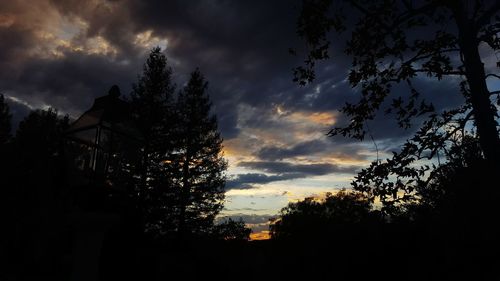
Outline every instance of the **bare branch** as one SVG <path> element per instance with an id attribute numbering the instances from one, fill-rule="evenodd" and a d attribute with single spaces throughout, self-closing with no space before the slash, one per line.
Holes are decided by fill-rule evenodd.
<path id="1" fill-rule="evenodd" d="M 493 77 L 499 79 L 500 79 L 500 75 L 495 74 L 491 73 L 489 74 L 488 74 L 484 77 L 487 79 L 491 77 Z"/>

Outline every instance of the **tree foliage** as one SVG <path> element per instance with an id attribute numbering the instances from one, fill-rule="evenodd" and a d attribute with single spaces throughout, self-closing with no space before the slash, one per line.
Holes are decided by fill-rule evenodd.
<path id="1" fill-rule="evenodd" d="M 62 165 L 59 161 L 65 131 L 69 126 L 69 117 L 59 115 L 57 110 L 50 108 L 43 110 L 36 110 L 32 111 L 21 121 L 15 134 L 4 156 L 9 165 L 10 172 L 5 175 L 10 179 L 9 186 L 17 186 L 19 191 L 29 186 L 33 187 L 37 185 L 41 187 L 46 187 L 50 185 L 55 185 L 57 180 L 62 180 L 63 175 L 57 174 L 57 166 Z"/>
<path id="2" fill-rule="evenodd" d="M 27 193 L 17 199 L 21 200 L 27 198 L 36 198 L 37 194 L 41 199 L 46 195 L 53 195 L 45 189 L 54 189 L 61 188 L 61 184 L 64 180 L 64 175 L 60 174 L 61 163 L 60 154 L 64 138 L 64 133 L 69 126 L 69 116 L 60 116 L 55 109 L 49 108 L 45 110 L 35 110 L 30 112 L 20 123 L 10 146 L 10 151 L 5 155 L 11 167 L 9 167 L 10 173 L 6 175 L 9 180 L 7 186 L 14 187 L 14 192 Z"/>
<path id="3" fill-rule="evenodd" d="M 292 238 L 301 238 L 329 234 L 340 231 L 347 226 L 352 226 L 369 220 L 371 214 L 372 204 L 370 200 L 361 193 L 342 190 L 334 194 L 328 193 L 325 199 L 321 200 L 311 197 L 309 197 L 295 203 L 289 203 L 286 207 L 281 210 L 278 218 L 271 223 L 270 227 L 271 236 L 273 239 Z"/>
<path id="4" fill-rule="evenodd" d="M 172 81 L 172 70 L 168 65 L 167 59 L 159 47 L 152 49 L 144 65 L 142 75 L 138 76 L 138 81 L 134 84 L 130 99 L 131 106 L 136 124 L 143 137 L 141 152 L 142 158 L 136 172 L 140 178 L 136 189 L 139 196 L 139 201 L 142 206 L 147 231 L 152 232 L 156 235 L 166 232 L 171 226 L 172 208 L 173 204 L 169 188 L 170 182 L 163 161 L 165 155 L 174 149 L 172 143 L 171 134 L 173 122 L 173 107 L 175 87 Z"/>
<path id="5" fill-rule="evenodd" d="M 10 136 L 11 130 L 11 119 L 12 115 L 10 113 L 9 107 L 7 103 L 5 102 L 4 95 L 0 93 L 0 145 L 4 144 L 10 139 L 11 135 Z"/>
<path id="6" fill-rule="evenodd" d="M 0 161 L 2 194 L 0 212 L 5 231 L 2 236 L 5 242 L 3 250 L 7 255 L 9 262 L 34 265 L 31 269 L 34 272 L 43 272 L 42 267 L 48 263 L 44 261 L 54 257 L 50 255 L 51 251 L 44 252 L 45 248 L 38 245 L 54 246 L 50 241 L 43 240 L 45 236 L 57 232 L 63 227 L 60 210 L 64 203 L 61 199 L 61 195 L 67 187 L 64 183 L 64 174 L 60 172 L 63 165 L 60 153 L 65 130 L 68 128 L 69 118 L 60 116 L 55 109 L 50 108 L 45 110 L 33 110 L 20 123 L 14 137 L 7 143 L 0 146 L 1 151 Z"/>
<path id="7" fill-rule="evenodd" d="M 328 59 L 330 43 L 329 31 L 350 32 L 350 38 L 346 43 L 345 53 L 353 59 L 348 78 L 350 85 L 360 90 L 361 97 L 357 103 L 348 103 L 340 110 L 351 119 L 347 126 L 334 128 L 329 132 L 330 136 L 340 135 L 360 139 L 366 136 L 366 122 L 373 119 L 380 111 L 393 115 L 401 128 L 407 129 L 424 119 L 414 136 L 405 142 L 401 150 L 385 161 L 377 161 L 358 175 L 353 184 L 355 189 L 367 192 L 371 195 L 379 197 L 388 209 L 402 202 L 414 200 L 424 185 L 432 179 L 434 165 L 422 165 L 422 160 L 429 160 L 441 156 L 452 159 L 454 151 L 450 148 L 462 144 L 466 136 L 478 139 L 483 157 L 496 167 L 500 166 L 500 141 L 497 122 L 498 114 L 492 98 L 499 104 L 499 91 L 488 91 L 487 80 L 500 78 L 496 73 L 487 73 L 478 48 L 489 49 L 490 53 L 498 52 L 500 45 L 497 35 L 500 31 L 499 17 L 500 3 L 492 1 L 410 1 L 359 1 L 305 0 L 296 33 L 308 43 L 309 49 L 304 65 L 295 69 L 295 80 L 301 84 L 307 84 L 315 79 L 314 69 L 316 61 Z M 457 108 L 436 109 L 431 101 L 424 99 L 420 89 L 416 85 L 415 80 L 423 78 L 456 82 L 460 93 L 442 93 L 442 95 L 460 95 L 465 102 Z M 405 85 L 408 90 L 396 93 L 393 89 L 397 85 Z"/>
<path id="8" fill-rule="evenodd" d="M 224 173 L 227 168 L 227 163 L 222 156 L 222 139 L 218 131 L 216 116 L 211 114 L 211 103 L 207 92 L 208 84 L 200 71 L 196 69 L 192 74 L 186 86 L 180 91 L 176 105 L 177 122 L 174 133 L 174 150 L 169 154 L 167 160 L 170 174 L 179 199 L 178 230 L 181 234 L 200 234 L 211 227 L 216 216 L 223 207 L 224 195 L 224 188 L 226 177 Z"/>
<path id="9" fill-rule="evenodd" d="M 14 143 L 16 147 L 19 158 L 24 160 L 27 165 L 36 165 L 36 163 L 42 163 L 52 156 L 60 150 L 65 130 L 69 127 L 69 116 L 60 116 L 56 110 L 52 108 L 48 108 L 47 110 L 37 110 L 30 112 L 30 114 L 21 121 L 14 137 Z"/>
<path id="10" fill-rule="evenodd" d="M 217 239 L 236 241 L 246 241 L 250 239 L 250 235 L 252 230 L 245 225 L 244 221 L 240 218 L 239 220 L 234 220 L 228 217 L 228 219 L 214 226 L 212 230 L 212 235 Z"/>
<path id="11" fill-rule="evenodd" d="M 141 166 L 142 190 L 148 189 L 148 184 L 152 184 L 152 180 L 157 179 L 160 159 L 171 147 L 169 139 L 168 140 L 171 122 L 170 118 L 173 104 L 173 96 L 175 88 L 171 80 L 172 70 L 167 64 L 167 59 L 159 47 L 152 49 L 144 65 L 142 75 L 138 77 L 138 82 L 133 85 L 133 90 L 131 94 L 131 106 L 136 124 L 141 132 L 143 139 L 143 159 Z"/>
<path id="12" fill-rule="evenodd" d="M 165 237 L 203 235 L 210 236 L 214 229 L 214 220 L 223 207 L 227 164 L 222 154 L 222 139 L 218 131 L 217 120 L 211 111 L 212 105 L 207 92 L 208 83 L 198 69 L 193 72 L 184 88 L 176 93 L 172 77 L 172 70 L 159 47 L 152 49 L 144 65 L 143 71 L 134 85 L 129 100 L 133 120 L 141 134 L 140 154 L 142 159 L 129 159 L 134 162 L 120 160 L 111 173 L 109 170 L 106 181 L 132 191 L 133 202 L 137 202 L 141 210 L 145 231 L 156 237 Z M 2 161 L 2 167 L 7 163 L 19 172 L 15 176 L 26 176 L 26 179 L 35 179 L 46 174 L 47 179 L 52 180 L 52 173 L 58 173 L 51 169 L 57 162 L 64 163 L 58 157 L 62 151 L 63 138 L 69 123 L 69 117 L 60 117 L 55 109 L 32 111 L 21 123 L 8 149 L 2 145 L 2 151 L 13 150 L 8 160 Z M 240 239 L 245 232 L 240 222 L 230 221 L 216 229 L 229 239 Z M 8 138 L 10 123 L 10 114 L 2 96 L 0 96 L 0 122 L 2 122 L 2 137 Z M 115 149 L 130 150 L 137 147 L 121 145 L 115 141 Z M 119 95 L 119 89 L 113 85 L 110 95 Z M 119 157 L 120 153 L 127 154 L 131 151 L 114 152 L 112 157 Z M 79 151 L 70 151 L 75 155 Z"/>
<path id="13" fill-rule="evenodd" d="M 147 231 L 157 236 L 166 236 L 209 233 L 215 217 L 223 207 L 226 162 L 222 157 L 222 139 L 218 131 L 216 117 L 211 114 L 211 104 L 207 92 L 208 84 L 199 70 L 194 71 L 185 87 L 175 95 L 175 86 L 172 81 L 172 69 L 168 66 L 167 59 L 160 48 L 155 48 L 151 52 L 144 66 L 143 73 L 133 87 L 131 102 L 137 123 L 144 136 L 143 159 L 139 169 L 141 179 L 138 190 L 145 214 Z"/>

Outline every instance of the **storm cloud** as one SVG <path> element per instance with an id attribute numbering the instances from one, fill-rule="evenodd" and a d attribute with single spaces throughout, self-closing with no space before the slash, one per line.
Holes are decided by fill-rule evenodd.
<path id="1" fill-rule="evenodd" d="M 269 194 L 282 194 L 283 190 L 266 190 L 270 183 L 298 180 L 305 191 L 291 193 L 322 192 L 304 181 L 322 178 L 345 185 L 360 168 L 369 164 L 377 156 L 384 157 L 412 135 L 422 120 L 415 120 L 415 127 L 408 130 L 399 130 L 392 116 L 382 114 L 368 123 L 370 137 L 362 142 L 340 137 L 332 138 L 325 136 L 333 126 L 346 124 L 351 120 L 338 111 L 347 102 L 355 102 L 359 96 L 346 79 L 352 59 L 342 54 L 342 44 L 336 40 L 332 46 L 332 60 L 318 63 L 315 82 L 306 86 L 300 86 L 293 82 L 292 69 L 302 63 L 303 57 L 288 54 L 288 48 L 305 46 L 295 33 L 296 21 L 302 1 L 189 1 L 95 0 L 89 1 L 69 0 L 3 1 L 0 10 L 0 91 L 5 95 L 14 116 L 14 127 L 31 109 L 53 107 L 61 113 L 77 117 L 92 105 L 94 98 L 105 94 L 111 85 L 118 84 L 124 96 L 128 95 L 150 50 L 157 45 L 162 48 L 174 73 L 174 80 L 179 88 L 187 81 L 190 72 L 198 66 L 209 82 L 209 93 L 224 143 L 224 153 L 229 162 L 227 189 L 229 198 L 239 191 L 238 196 L 250 196 L 261 191 L 260 202 L 270 209 L 280 209 L 288 200 L 283 194 L 283 201 L 272 201 Z M 423 98 L 431 99 L 437 109 L 452 107 L 462 102 L 455 81 L 432 82 L 424 76 L 414 80 L 414 86 L 421 90 Z M 389 99 L 407 95 L 407 88 L 396 86 Z M 229 201 L 228 208 L 252 209 L 247 205 L 233 206 Z M 315 182 L 315 186 L 327 189 L 333 185 Z M 457 92 L 457 95 L 443 95 L 450 92 Z"/>
<path id="2" fill-rule="evenodd" d="M 342 167 L 334 164 L 325 163 L 311 164 L 295 164 L 288 162 L 262 161 L 254 161 L 252 162 L 240 162 L 239 165 L 243 167 L 260 170 L 271 173 L 284 174 L 312 175 L 310 176 L 323 175 L 333 173 L 353 173 L 359 168 L 355 166 Z"/>

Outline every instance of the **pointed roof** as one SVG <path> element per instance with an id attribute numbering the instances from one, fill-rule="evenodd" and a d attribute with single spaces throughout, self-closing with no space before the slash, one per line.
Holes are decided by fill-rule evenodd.
<path id="1" fill-rule="evenodd" d="M 108 95 L 96 98 L 91 108 L 81 115 L 75 122 L 71 124 L 69 128 L 66 132 L 69 137 L 74 138 L 81 139 L 86 142 L 90 141 L 91 135 L 85 137 L 81 136 L 83 132 L 89 130 L 91 131 L 99 127 L 137 140 L 141 140 L 141 135 L 133 122 L 131 114 L 131 108 L 129 103 L 119 98 L 120 94 L 119 88 L 115 85 L 109 91 Z"/>

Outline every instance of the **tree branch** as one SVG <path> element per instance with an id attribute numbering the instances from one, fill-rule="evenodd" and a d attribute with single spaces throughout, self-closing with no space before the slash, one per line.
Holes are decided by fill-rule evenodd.
<path id="1" fill-rule="evenodd" d="M 440 72 L 440 74 L 445 75 L 457 75 L 461 76 L 465 75 L 465 72 L 458 70 L 454 70 L 456 71 L 446 71 Z M 432 73 L 438 73 L 436 72 L 423 69 L 414 69 L 415 72 L 427 73 L 431 72 Z"/>
<path id="2" fill-rule="evenodd" d="M 391 26 L 386 25 L 385 23 L 379 22 L 388 32 L 392 31 L 395 27 L 409 19 L 415 16 L 431 11 L 436 8 L 436 4 L 434 2 L 415 9 L 405 0 L 403 4 L 408 9 L 400 15 L 393 23 Z M 366 9 L 355 0 L 350 0 L 349 3 L 360 12 L 367 16 L 372 16 L 376 14 Z"/>
<path id="3" fill-rule="evenodd" d="M 408 60 L 401 64 L 413 63 L 411 62 L 413 62 L 424 59 L 429 58 L 438 54 L 441 54 L 451 52 L 457 52 L 461 50 L 458 48 L 451 48 L 449 49 L 445 49 L 435 52 L 424 55 L 422 49 L 419 50 L 415 56 Z"/>
<path id="4" fill-rule="evenodd" d="M 487 79 L 491 77 L 496 77 L 494 78 L 500 79 L 500 75 L 495 74 L 491 73 L 489 74 L 488 74 L 484 77 Z"/>
<path id="5" fill-rule="evenodd" d="M 500 1 L 496 1 L 491 8 L 481 15 L 475 23 L 476 29 L 477 30 L 478 30 L 489 22 L 491 17 L 500 10 Z"/>

